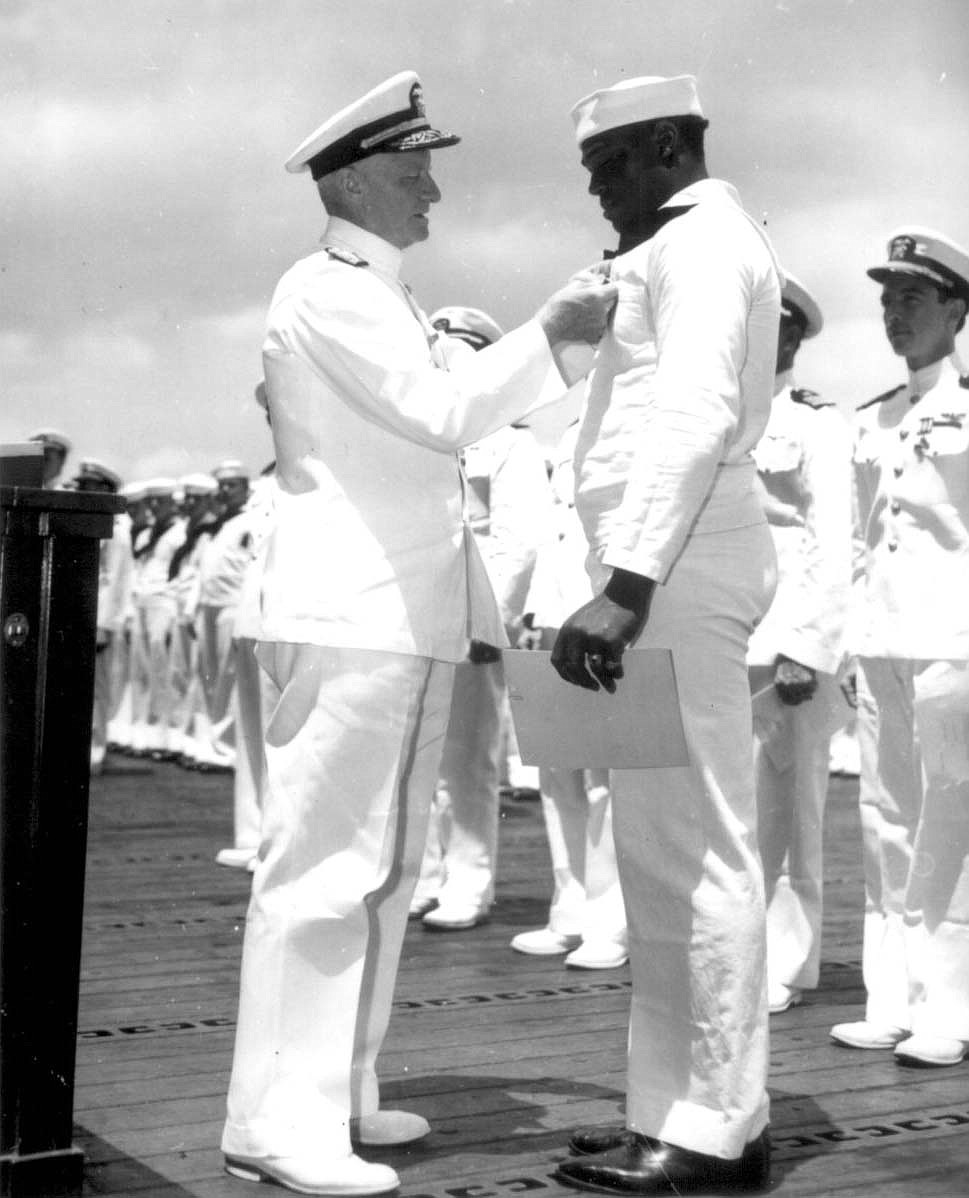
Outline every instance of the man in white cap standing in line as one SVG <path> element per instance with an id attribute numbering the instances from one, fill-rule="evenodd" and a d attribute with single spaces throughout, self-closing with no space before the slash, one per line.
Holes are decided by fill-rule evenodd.
<path id="1" fill-rule="evenodd" d="M 470 639 L 503 645 L 500 618 L 469 528 L 464 523 L 459 450 L 565 392 L 563 349 L 599 341 L 615 296 L 612 285 L 586 275 L 555 294 L 534 318 L 479 353 L 451 363 L 445 338 L 432 328 L 399 276 L 403 249 L 428 237 L 428 211 L 441 196 L 430 172 L 430 151 L 459 140 L 429 125 L 417 76 L 409 71 L 394 76 L 323 124 L 287 161 L 290 171 L 310 170 L 329 216 L 321 249 L 286 272 L 272 300 L 263 358 L 278 477 L 275 524 L 264 546 L 259 663 L 271 679 L 276 700 L 266 731 L 267 791 L 243 953 L 239 1018 L 223 1145 L 228 1172 L 252 1181 L 269 1179 L 306 1194 L 372 1194 L 392 1190 L 400 1181 L 392 1168 L 356 1157 L 351 1144 L 403 1143 L 430 1130 L 421 1115 L 380 1109 L 375 1062 L 389 1019 L 393 987 L 446 727 L 455 664 L 465 658 Z"/>
<path id="2" fill-rule="evenodd" d="M 817 301 L 797 279 L 786 273 L 778 338 L 775 390 L 767 429 L 753 452 L 759 473 L 770 497 L 795 509 L 799 522 L 771 526 L 778 563 L 778 589 L 767 615 L 752 635 L 748 656 L 754 712 L 754 760 L 758 805 L 758 835 L 765 876 L 767 907 L 768 1007 L 773 1015 L 801 1002 L 803 991 L 818 985 L 821 946 L 823 817 L 828 788 L 831 736 L 851 714 L 838 683 L 851 580 L 851 447 L 848 426 L 833 403 L 793 383 L 794 360 L 803 340 L 818 335 L 824 322 Z"/>
<path id="3" fill-rule="evenodd" d="M 556 1177 L 574 1187 L 639 1194 L 725 1188 L 757 1191 L 769 1183 L 764 889 L 757 847 L 747 650 L 750 633 L 770 603 L 775 583 L 775 553 L 756 489 L 752 451 L 767 424 L 774 379 L 780 303 L 779 269 L 762 228 L 745 214 L 731 185 L 707 177 L 703 149 L 704 120 L 693 76 L 636 78 L 583 98 L 572 111 L 590 190 L 621 239 L 609 275 L 619 288 L 615 315 L 597 356 L 576 449 L 576 502 L 595 560 L 594 598 L 565 621 L 553 650 L 552 663 L 567 682 L 613 693 L 622 704 L 622 655 L 630 646 L 672 649 L 691 764 L 686 767 L 612 771 L 614 826 L 628 925 L 632 980 L 626 1128 L 579 1132 L 570 1145 L 580 1156 L 559 1166 Z"/>
<path id="4" fill-rule="evenodd" d="M 834 1041 L 847 1047 L 893 1051 L 900 1064 L 935 1067 L 957 1066 L 969 1051 L 969 661 L 969 374 L 956 353 L 955 338 L 965 325 L 969 291 L 969 252 L 938 231 L 908 225 L 890 236 L 886 260 L 867 272 L 881 287 L 882 314 L 889 345 L 908 367 L 907 382 L 863 405 L 858 411 L 854 457 L 860 535 L 866 550 L 862 597 L 852 639 L 858 658 L 858 736 L 861 759 L 860 797 L 866 888 L 863 966 L 867 1000 L 864 1020 L 840 1023 L 830 1030 Z"/>
<path id="5" fill-rule="evenodd" d="M 420 880 L 411 905 L 411 915 L 421 913 L 424 927 L 440 931 L 467 929 L 486 919 L 495 897 L 500 803 L 500 780 L 504 721 L 508 718 L 506 692 L 499 648 L 473 641 L 467 660 L 457 666 L 449 721 Z M 461 458 L 467 482 L 467 518 L 484 562 L 506 633 L 513 642 L 521 629 L 521 617 L 539 545 L 547 538 L 551 524 L 551 500 L 544 458 L 532 432 L 526 426 L 508 426 L 467 447 Z M 494 343 L 504 334 L 494 320 L 479 309 L 451 305 L 430 315 L 431 325 L 474 353 Z"/>

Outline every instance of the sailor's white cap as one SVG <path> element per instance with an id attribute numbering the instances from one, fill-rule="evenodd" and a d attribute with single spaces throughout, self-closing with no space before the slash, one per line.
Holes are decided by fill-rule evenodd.
<path id="1" fill-rule="evenodd" d="M 649 76 L 633 78 L 589 94 L 577 102 L 571 110 L 577 141 L 580 146 L 590 138 L 610 130 L 668 117 L 687 116 L 703 117 L 695 77 L 690 74 L 671 77 Z"/>

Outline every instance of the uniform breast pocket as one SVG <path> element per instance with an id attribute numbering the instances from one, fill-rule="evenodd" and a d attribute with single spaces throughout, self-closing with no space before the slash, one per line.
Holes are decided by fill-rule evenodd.
<path id="1" fill-rule="evenodd" d="M 969 422 L 964 420 L 960 426 L 935 423 L 930 430 L 922 432 L 916 441 L 914 448 L 917 458 L 930 470 L 925 482 L 934 503 L 953 503 L 965 514 L 969 504 Z"/>

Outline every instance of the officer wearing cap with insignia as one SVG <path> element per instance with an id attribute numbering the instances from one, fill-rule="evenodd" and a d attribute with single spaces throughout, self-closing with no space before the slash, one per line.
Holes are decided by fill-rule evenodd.
<path id="1" fill-rule="evenodd" d="M 494 899 L 498 844 L 501 760 L 507 703 L 499 650 L 493 645 L 473 641 L 468 658 L 456 667 L 452 704 L 421 874 L 411 905 L 411 915 L 421 914 L 424 928 L 440 931 L 467 929 L 486 919 Z M 546 539 L 551 520 L 551 501 L 544 459 L 531 431 L 523 426 L 508 426 L 467 447 L 462 456 L 466 485 L 467 518 L 484 562 L 507 635 L 516 640 L 539 544 Z M 453 305 L 434 312 L 429 323 L 452 340 L 478 351 L 497 342 L 503 334 L 496 322 L 480 309 Z"/>
<path id="2" fill-rule="evenodd" d="M 290 157 L 287 168 L 311 173 L 328 215 L 322 249 L 286 271 L 272 299 L 262 355 L 279 481 L 274 526 L 262 550 L 260 664 L 272 680 L 275 702 L 266 736 L 268 786 L 244 945 L 236 1043 L 223 1144 L 228 1172 L 253 1181 L 268 1178 L 303 1193 L 382 1193 L 399 1184 L 393 1169 L 358 1158 L 351 1144 L 403 1143 L 427 1134 L 428 1122 L 415 1113 L 381 1110 L 375 1062 L 389 1020 L 394 980 L 444 739 L 455 664 L 464 659 L 471 639 L 504 644 L 500 618 L 463 512 L 459 450 L 562 394 L 576 375 L 562 376 L 570 344 L 598 342 L 615 296 L 613 285 L 585 274 L 551 297 L 528 322 L 478 353 L 455 359 L 399 277 L 403 250 L 429 237 L 429 210 L 441 197 L 431 172 L 431 151 L 459 140 L 431 127 L 416 74 L 405 70 L 326 120 Z"/>
<path id="3" fill-rule="evenodd" d="M 571 110 L 590 191 L 619 235 L 618 255 L 608 265 L 619 292 L 616 311 L 591 373 L 576 451 L 576 505 L 589 541 L 594 598 L 564 621 L 551 657 L 556 670 L 571 684 L 617 692 L 610 702 L 623 703 L 622 655 L 637 646 L 671 648 L 690 760 L 688 767 L 612 771 L 613 819 L 628 926 L 632 987 L 625 1129 L 594 1129 L 572 1136 L 576 1158 L 559 1166 L 555 1177 L 576 1187 L 650 1195 L 702 1188 L 762 1189 L 769 1184 L 764 888 L 757 846 L 747 649 L 750 633 L 769 606 L 775 583 L 775 555 L 757 490 L 753 451 L 767 424 L 774 381 L 780 302 L 779 268 L 762 226 L 746 214 L 730 184 L 707 176 L 703 146 L 705 126 L 694 76 L 634 78 L 587 96 Z"/>
<path id="4" fill-rule="evenodd" d="M 63 471 L 66 459 L 72 448 L 71 440 L 63 433 L 53 428 L 40 428 L 30 434 L 26 440 L 40 442 L 43 446 L 44 459 L 43 476 L 43 487 L 54 488 L 60 475 Z"/>
<path id="5" fill-rule="evenodd" d="M 867 999 L 864 1020 L 838 1024 L 830 1032 L 836 1043 L 855 1048 L 892 1050 L 901 1064 L 939 1067 L 959 1064 L 969 1051 L 969 710 L 969 378 L 955 346 L 969 303 L 969 251 L 937 231 L 908 225 L 889 237 L 887 259 L 867 272 L 881 287 L 882 316 L 889 345 L 908 367 L 908 380 L 858 409 L 854 458 L 860 538 L 864 547 L 864 573 L 851 646 L 858 655 L 858 737 L 861 756 L 860 796 L 866 888 L 863 966 Z"/>
<path id="6" fill-rule="evenodd" d="M 816 988 L 819 976 L 822 909 L 822 829 L 828 785 L 831 735 L 851 714 L 837 683 L 851 580 L 851 444 L 848 426 L 834 405 L 811 390 L 795 386 L 792 368 L 802 341 L 821 332 L 823 316 L 814 297 L 792 274 L 786 273 L 778 338 L 775 389 L 768 426 L 753 452 L 759 473 L 771 498 L 797 512 L 798 522 L 770 526 L 778 559 L 778 589 L 769 611 L 752 635 L 748 656 L 754 704 L 754 760 L 758 807 L 758 835 L 766 882 L 768 1007 L 775 1014 L 801 1002 L 804 990 Z"/>
<path id="7" fill-rule="evenodd" d="M 103 768 L 107 745 L 108 720 L 115 707 L 114 685 L 118 676 L 114 660 L 130 596 L 132 561 L 130 541 L 125 534 L 126 517 L 118 515 L 115 519 L 112 537 L 103 539 L 100 544 L 96 650 L 91 742 L 91 771 L 97 775 Z M 95 458 L 84 458 L 80 463 L 74 485 L 78 491 L 97 491 L 116 494 L 122 485 L 122 478 L 112 469 Z"/>

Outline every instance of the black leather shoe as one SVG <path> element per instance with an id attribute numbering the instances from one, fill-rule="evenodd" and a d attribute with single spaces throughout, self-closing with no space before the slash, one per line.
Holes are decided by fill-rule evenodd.
<path id="1" fill-rule="evenodd" d="M 757 1139 L 748 1143 L 740 1158 L 729 1160 L 692 1151 L 633 1133 L 617 1147 L 605 1152 L 568 1161 L 558 1167 L 554 1175 L 557 1180 L 576 1188 L 609 1194 L 645 1195 L 695 1193 L 700 1191 L 721 1192 L 751 1192 L 767 1189 L 770 1179 L 770 1145 L 767 1129 Z"/>
<path id="2" fill-rule="evenodd" d="M 635 1139 L 637 1133 L 620 1126 L 606 1128 L 591 1126 L 575 1130 L 568 1142 L 568 1148 L 573 1154 L 580 1155 L 599 1154 L 621 1146 Z"/>

